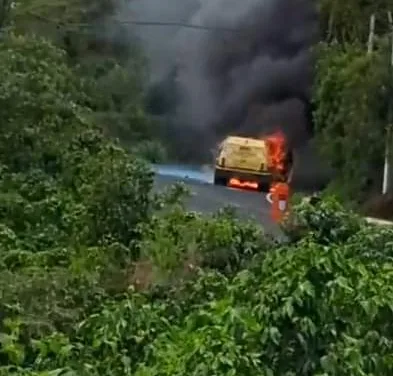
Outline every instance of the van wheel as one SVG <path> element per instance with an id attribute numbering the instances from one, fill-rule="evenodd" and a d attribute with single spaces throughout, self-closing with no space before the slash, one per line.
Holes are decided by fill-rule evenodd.
<path id="1" fill-rule="evenodd" d="M 269 183 L 260 183 L 258 189 L 259 187 L 259 191 L 263 193 L 269 193 L 270 187 Z"/>
<path id="2" fill-rule="evenodd" d="M 215 172 L 214 177 L 214 185 L 218 185 L 223 186 L 227 185 L 227 179 L 223 177 L 218 175 Z"/>

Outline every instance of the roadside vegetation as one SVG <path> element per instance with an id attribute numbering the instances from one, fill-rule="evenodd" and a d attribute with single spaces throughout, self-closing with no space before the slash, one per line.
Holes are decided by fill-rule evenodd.
<path id="1" fill-rule="evenodd" d="M 165 151 L 154 137 L 154 125 L 144 111 L 143 59 L 138 49 L 117 55 L 121 49 L 107 46 L 108 57 L 94 49 L 88 53 L 81 46 L 98 46 L 90 40 L 74 39 L 72 34 L 57 34 L 59 29 L 41 30 L 34 21 L 34 1 L 13 6 L 13 19 L 8 13 L 0 41 L 0 113 L 0 375 L 30 376 L 131 375 L 143 376 L 224 375 L 391 375 L 393 370 L 393 229 L 369 226 L 353 213 L 346 211 L 333 199 L 322 200 L 314 206 L 306 202 L 298 203 L 290 222 L 283 227 L 288 239 L 281 244 L 265 235 L 258 225 L 239 221 L 229 207 L 208 218 L 184 209 L 182 198 L 188 193 L 181 184 L 159 194 L 152 192 L 153 175 L 148 162 L 165 158 Z M 334 74 L 342 74 L 340 56 L 359 57 L 362 68 L 378 56 L 364 57 L 356 47 L 325 47 L 326 59 L 333 59 Z M 66 9 L 77 19 L 96 15 L 86 2 L 79 4 L 75 1 Z M 65 15 L 55 2 L 47 10 L 52 20 Z M 316 100 L 327 94 L 322 84 Z M 325 109 L 320 105 L 318 115 L 322 120 Z M 42 31 L 43 35 L 33 35 L 32 30 Z"/>
<path id="2" fill-rule="evenodd" d="M 393 110 L 391 99 L 393 94 L 391 57 L 392 51 L 392 30 L 389 24 L 389 14 L 393 9 L 392 1 L 378 1 L 371 3 L 347 2 L 343 3 L 327 0 L 320 2 L 321 20 L 324 39 L 316 49 L 318 61 L 316 72 L 316 78 L 313 101 L 316 109 L 314 113 L 315 140 L 322 155 L 336 173 L 337 177 L 330 188 L 344 200 L 361 208 L 365 213 L 386 218 L 393 218 L 393 194 L 381 195 L 383 175 L 384 156 L 387 137 L 387 128 L 393 122 Z M 370 46 L 370 22 L 373 14 L 375 18 L 374 34 Z M 389 148 L 393 148 L 392 140 Z"/>

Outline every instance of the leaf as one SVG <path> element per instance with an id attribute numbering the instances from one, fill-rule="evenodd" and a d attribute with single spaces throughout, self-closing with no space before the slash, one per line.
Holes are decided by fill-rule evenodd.
<path id="1" fill-rule="evenodd" d="M 274 344 L 279 345 L 281 335 L 278 329 L 279 328 L 274 327 L 270 327 L 269 330 L 269 336 L 271 340 L 272 340 Z"/>
<path id="2" fill-rule="evenodd" d="M 322 368 L 326 373 L 330 374 L 335 372 L 335 360 L 333 355 L 329 354 L 322 357 L 320 361 L 321 363 Z"/>

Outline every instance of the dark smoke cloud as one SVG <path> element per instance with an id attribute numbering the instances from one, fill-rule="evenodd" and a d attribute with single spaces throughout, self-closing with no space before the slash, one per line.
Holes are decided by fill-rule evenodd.
<path id="1" fill-rule="evenodd" d="M 178 65 L 178 74 L 177 81 L 183 98 L 178 115 L 194 127 L 201 127 L 208 133 L 212 131 L 216 137 L 230 133 L 247 133 L 251 135 L 257 135 L 275 126 L 283 128 L 290 136 L 305 132 L 306 122 L 305 114 L 312 80 L 312 59 L 309 48 L 316 41 L 317 19 L 313 1 L 307 0 L 201 0 L 199 9 L 190 19 L 191 23 L 225 29 L 235 29 L 235 32 L 219 30 L 206 32 L 191 30 L 182 30 L 177 37 Z M 248 113 L 253 107 L 253 114 Z"/>
<path id="2" fill-rule="evenodd" d="M 122 0 L 119 5 L 118 16 L 117 18 L 122 21 L 127 21 L 132 20 L 154 22 L 187 23 L 199 7 L 199 0 Z M 145 52 L 149 56 L 150 63 L 151 81 L 156 82 L 165 79 L 165 77 L 175 65 L 177 53 L 174 42 L 181 28 L 174 26 L 140 26 L 134 27 L 131 25 L 132 32 L 136 34 L 142 42 Z"/>
<path id="3" fill-rule="evenodd" d="M 145 46 L 151 62 L 153 80 L 164 79 L 171 69 L 176 67 L 179 99 L 177 114 L 178 122 L 183 129 L 179 134 L 182 139 L 189 133 L 190 139 L 188 145 L 194 144 L 197 136 L 203 139 L 203 144 L 212 147 L 219 138 L 230 133 L 257 135 L 281 128 L 295 145 L 305 140 L 310 120 L 309 92 L 312 82 L 312 58 L 309 47 L 316 41 L 317 17 L 314 0 L 131 0 L 119 12 L 123 19 L 127 16 L 140 21 L 183 22 L 215 28 L 208 31 L 180 28 L 145 27 L 136 29 Z"/>

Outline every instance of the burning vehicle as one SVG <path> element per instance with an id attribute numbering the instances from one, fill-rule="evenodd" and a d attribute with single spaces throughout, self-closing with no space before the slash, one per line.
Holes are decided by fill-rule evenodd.
<path id="1" fill-rule="evenodd" d="M 269 136 L 259 138 L 255 138 L 235 136 L 228 136 L 219 144 L 216 156 L 214 172 L 214 185 L 227 185 L 235 187 L 257 189 L 267 192 L 272 182 L 277 181 L 287 181 L 293 166 L 293 152 L 287 146 L 285 137 L 280 131 Z"/>

